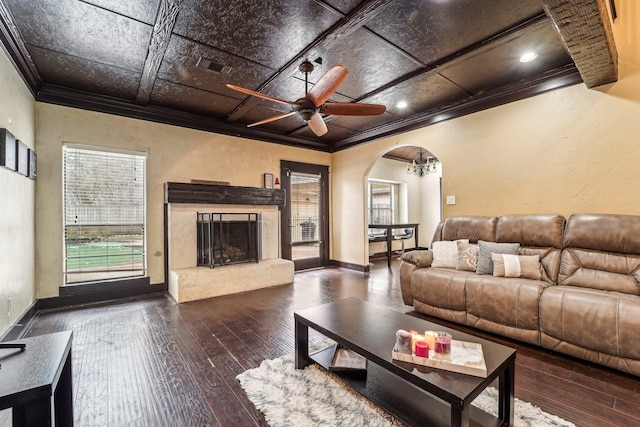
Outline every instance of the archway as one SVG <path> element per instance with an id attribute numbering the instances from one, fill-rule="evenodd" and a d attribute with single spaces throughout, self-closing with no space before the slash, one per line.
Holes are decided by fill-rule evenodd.
<path id="1" fill-rule="evenodd" d="M 387 254 L 387 230 L 374 228 L 369 228 L 369 224 L 417 224 L 419 247 L 429 247 L 436 227 L 442 216 L 442 192 L 441 188 L 442 166 L 436 156 L 424 147 L 412 145 L 399 145 L 382 153 L 370 167 L 364 179 L 365 208 L 367 215 L 367 239 L 369 262 L 386 262 Z M 415 249 L 413 236 L 404 239 L 403 227 L 391 230 L 391 239 L 392 257 L 398 251 Z M 419 159 L 422 154 L 422 163 Z"/>

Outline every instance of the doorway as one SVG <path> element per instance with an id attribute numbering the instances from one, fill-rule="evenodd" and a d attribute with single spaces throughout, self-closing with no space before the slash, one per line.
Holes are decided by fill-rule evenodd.
<path id="1" fill-rule="evenodd" d="M 286 192 L 286 205 L 282 211 L 281 222 L 282 257 L 294 261 L 295 271 L 325 266 L 328 265 L 329 252 L 328 237 L 328 166 L 285 161 L 281 161 L 281 186 Z"/>
<path id="2" fill-rule="evenodd" d="M 419 224 L 418 240 L 423 248 L 429 246 L 438 224 L 442 217 L 442 164 L 438 159 L 433 165 L 420 160 L 436 158 L 435 154 L 420 145 L 398 145 L 383 153 L 374 161 L 365 176 L 365 194 L 368 195 L 366 205 L 368 224 L 397 224 L 412 223 Z M 388 259 L 388 251 L 385 231 L 375 228 L 367 228 L 368 243 L 365 254 L 365 260 L 371 262 L 384 253 Z M 406 240 L 403 248 L 402 239 L 391 239 L 392 251 L 415 250 L 412 239 Z M 423 173 L 416 173 L 416 167 L 422 163 L 425 165 Z"/>

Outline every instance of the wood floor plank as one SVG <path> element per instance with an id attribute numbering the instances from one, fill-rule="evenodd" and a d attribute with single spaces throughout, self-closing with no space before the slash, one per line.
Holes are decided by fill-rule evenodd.
<path id="1" fill-rule="evenodd" d="M 516 348 L 516 397 L 582 426 L 640 426 L 640 378 L 533 346 L 419 314 L 403 304 L 399 284 L 399 262 L 395 259 L 390 270 L 383 259 L 373 264 L 370 274 L 337 268 L 330 268 L 297 273 L 293 284 L 182 304 L 165 295 L 152 295 L 66 309 L 40 312 L 29 326 L 26 337 L 70 329 L 74 332 L 72 357 L 74 389 L 74 417 L 76 426 L 250 426 L 267 426 L 263 416 L 247 398 L 236 379 L 237 375 L 247 369 L 258 366 L 262 360 L 278 357 L 294 350 L 294 311 L 349 297 L 360 298 L 401 312 L 420 317 Z M 320 334 L 310 330 L 310 342 L 317 342 L 325 338 Z"/>

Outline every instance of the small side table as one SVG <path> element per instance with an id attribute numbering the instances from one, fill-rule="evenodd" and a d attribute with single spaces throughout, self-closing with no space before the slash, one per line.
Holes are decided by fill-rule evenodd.
<path id="1" fill-rule="evenodd" d="M 12 408 L 13 427 L 48 426 L 73 426 L 72 376 L 71 357 L 72 331 L 65 331 L 13 341 L 7 343 L 22 343 L 26 345 L 24 352 L 19 349 L 0 349 L 0 410 Z"/>

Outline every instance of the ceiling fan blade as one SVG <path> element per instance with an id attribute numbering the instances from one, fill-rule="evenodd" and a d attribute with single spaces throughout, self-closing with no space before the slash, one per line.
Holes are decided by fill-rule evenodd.
<path id="1" fill-rule="evenodd" d="M 227 87 L 236 91 L 253 96 L 280 103 L 294 106 L 298 104 L 297 103 L 280 99 L 275 97 L 270 96 L 262 93 L 247 89 L 237 86 L 229 84 L 226 84 Z"/>
<path id="2" fill-rule="evenodd" d="M 364 116 L 375 115 L 379 115 L 385 112 L 386 108 L 384 105 L 375 104 L 353 103 L 339 103 L 329 102 L 324 104 L 320 108 L 320 113 L 330 115 Z"/>
<path id="3" fill-rule="evenodd" d="M 307 123 L 311 129 L 317 136 L 321 136 L 327 133 L 327 127 L 321 115 L 316 112 Z"/>
<path id="4" fill-rule="evenodd" d="M 288 117 L 297 113 L 295 111 L 291 111 L 286 113 L 285 113 L 265 119 L 251 124 L 247 125 L 247 127 L 251 127 L 260 125 L 275 121 L 281 119 Z"/>
<path id="5" fill-rule="evenodd" d="M 336 91 L 342 83 L 346 80 L 348 72 L 344 66 L 338 64 L 330 68 L 317 82 L 308 93 L 306 96 L 307 99 L 313 102 L 315 106 L 319 106 L 328 100 Z"/>

